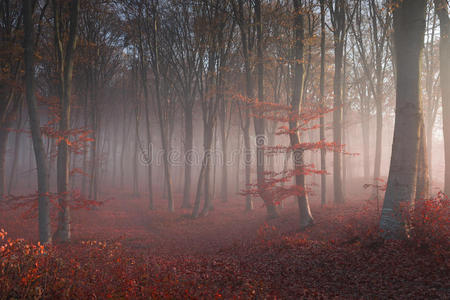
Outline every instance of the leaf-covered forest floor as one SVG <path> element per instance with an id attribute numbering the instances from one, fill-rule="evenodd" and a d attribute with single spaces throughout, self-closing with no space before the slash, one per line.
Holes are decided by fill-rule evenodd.
<path id="1" fill-rule="evenodd" d="M 448 201 L 444 208 L 426 208 L 434 211 L 429 213 L 421 231 L 408 241 L 384 241 L 378 237 L 376 226 L 378 218 L 375 205 L 357 196 L 346 204 L 338 207 L 331 205 L 321 208 L 313 198 L 312 211 L 316 225 L 303 231 L 298 231 L 298 213 L 294 200 L 288 200 L 278 219 L 266 220 L 265 208 L 257 201 L 253 212 L 243 212 L 243 198 L 235 197 L 225 204 L 215 199 L 214 209 L 208 216 L 195 219 L 189 218 L 190 210 L 177 209 L 175 213 L 167 212 L 165 199 L 156 200 L 156 210 L 148 211 L 146 197 L 136 198 L 124 193 L 111 193 L 110 198 L 98 210 L 78 210 L 73 212 L 72 243 L 42 247 L 36 243 L 37 227 L 35 218 L 23 218 L 20 211 L 0 210 L 0 226 L 7 234 L 0 232 L 0 299 L 23 298 L 101 299 L 106 298 L 157 298 L 184 299 L 188 298 L 297 299 L 303 298 L 328 299 L 394 298 L 403 299 L 450 298 Z M 181 195 L 177 195 L 176 203 L 181 203 Z"/>

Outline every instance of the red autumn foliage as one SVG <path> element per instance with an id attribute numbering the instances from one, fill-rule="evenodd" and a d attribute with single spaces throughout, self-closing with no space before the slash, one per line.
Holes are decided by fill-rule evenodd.
<path id="1" fill-rule="evenodd" d="M 215 203 L 216 209 L 207 217 L 193 220 L 185 216 L 185 210 L 172 215 L 161 211 L 146 211 L 144 199 L 131 199 L 124 195 L 107 202 L 98 210 L 74 212 L 73 228 L 74 232 L 73 241 L 69 244 L 43 246 L 33 242 L 36 232 L 34 220 L 17 218 L 18 210 L 0 211 L 1 225 L 5 230 L 0 231 L 0 298 L 50 299 L 127 298 L 135 299 L 162 298 L 172 299 L 225 298 L 342 298 L 444 298 L 448 296 L 449 268 L 448 201 L 442 194 L 436 199 L 426 202 L 415 211 L 411 239 L 407 241 L 384 241 L 379 238 L 377 227 L 378 216 L 373 205 L 363 201 L 350 203 L 345 206 L 321 208 L 313 203 L 312 207 L 317 225 L 297 233 L 297 217 L 294 203 L 287 202 L 278 219 L 266 221 L 264 209 L 260 208 L 250 213 L 243 213 L 243 204 L 237 201 L 227 204 Z M 161 210 L 165 203 L 161 201 L 157 203 Z"/>

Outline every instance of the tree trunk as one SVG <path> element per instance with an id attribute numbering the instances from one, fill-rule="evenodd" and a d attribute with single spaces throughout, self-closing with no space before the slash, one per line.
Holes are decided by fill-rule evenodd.
<path id="1" fill-rule="evenodd" d="M 254 117 L 254 124 L 256 139 L 256 147 L 257 183 L 259 194 L 266 206 L 267 212 L 267 216 L 269 219 L 278 217 L 278 213 L 274 201 L 270 197 L 270 196 L 265 190 L 265 160 L 264 149 L 266 141 L 265 132 L 265 123 L 263 117 Z M 263 80 L 264 73 L 263 50 L 262 22 L 261 11 L 261 0 L 255 0 L 255 16 L 257 35 L 257 70 L 258 92 L 258 102 L 264 102 L 264 84 Z"/>
<path id="2" fill-rule="evenodd" d="M 425 0 L 412 0 L 399 2 L 399 7 L 394 10 L 394 28 L 395 56 L 397 68 L 396 97 L 396 110 L 394 135 L 390 168 L 386 193 L 380 220 L 380 227 L 385 238 L 392 239 L 400 239 L 407 237 L 407 232 L 401 212 L 403 206 L 413 203 L 416 195 L 417 172 L 419 152 L 420 126 L 422 119 L 422 105 L 420 97 L 420 58 L 423 48 L 425 24 Z"/>
<path id="3" fill-rule="evenodd" d="M 254 96 L 252 72 L 249 55 L 251 50 L 249 32 L 249 23 L 244 16 L 244 0 L 238 0 L 238 5 L 234 7 L 236 18 L 238 21 L 240 31 L 245 74 L 246 78 L 246 100 L 249 101 L 253 100 Z M 250 135 L 250 114 L 248 104 L 244 102 L 244 115 L 241 119 L 241 124 L 243 132 L 244 152 L 245 178 L 245 183 L 246 189 L 249 187 L 251 178 L 251 158 Z M 253 199 L 247 193 L 246 198 L 246 211 L 250 211 L 254 209 Z"/>
<path id="4" fill-rule="evenodd" d="M 124 96 L 123 101 L 124 105 L 123 110 L 123 122 L 124 122 L 122 126 L 122 141 L 120 157 L 120 187 L 123 191 L 124 185 L 124 178 L 125 174 L 124 167 L 124 161 L 128 134 L 127 133 L 127 126 L 126 124 L 131 122 L 127 122 L 127 112 L 126 108 L 127 106 L 127 102 L 125 101 L 125 91 L 123 96 Z M 132 115 L 132 113 L 129 114 Z"/>
<path id="5" fill-rule="evenodd" d="M 133 155 L 133 197 L 139 197 L 139 181 L 138 183 L 139 178 L 138 171 L 139 149 L 139 126 L 140 112 L 139 108 L 138 103 L 136 103 L 135 114 L 135 139 Z"/>
<path id="6" fill-rule="evenodd" d="M 182 208 L 191 208 L 191 203 L 190 199 L 191 195 L 191 187 L 192 165 L 194 157 L 193 154 L 193 107 L 187 103 L 184 110 L 185 116 L 185 173 L 184 184 L 183 199 Z"/>
<path id="7" fill-rule="evenodd" d="M 211 160 L 211 151 L 213 135 L 213 128 L 208 128 L 205 135 L 205 155 L 204 153 L 205 158 L 204 177 L 203 181 L 204 195 L 204 205 L 200 216 L 207 216 L 211 207 L 212 201 L 211 199 L 210 186 Z"/>
<path id="8" fill-rule="evenodd" d="M 143 61 L 143 54 L 141 54 L 141 71 L 142 83 L 144 94 L 144 98 L 145 116 L 146 124 L 147 144 L 148 144 L 146 156 L 146 161 L 145 165 L 147 169 L 148 173 L 148 179 L 147 177 L 148 182 L 149 202 L 149 209 L 152 210 L 154 209 L 153 193 L 152 172 L 152 165 L 151 161 L 153 153 L 152 152 L 152 140 L 150 118 L 150 102 L 147 85 L 147 71 L 145 65 Z"/>
<path id="9" fill-rule="evenodd" d="M 222 202 L 228 202 L 228 171 L 227 158 L 228 160 L 227 153 L 227 130 L 226 126 L 227 112 L 225 100 L 222 94 L 221 96 L 221 111 L 220 115 L 221 125 L 221 134 L 222 156 L 222 171 L 221 194 Z"/>
<path id="10" fill-rule="evenodd" d="M 241 135 L 240 128 L 238 128 L 237 149 L 237 154 L 236 171 L 236 175 L 235 173 L 236 179 L 236 193 L 239 193 L 240 189 L 240 176 L 241 153 Z"/>
<path id="11" fill-rule="evenodd" d="M 416 201 L 423 201 L 429 197 L 430 187 L 429 173 L 428 162 L 427 149 L 427 144 L 424 125 L 424 120 L 422 119 L 420 123 L 420 128 L 419 137 L 420 135 L 419 148 L 418 160 L 417 173 Z"/>
<path id="12" fill-rule="evenodd" d="M 443 0 L 434 0 L 435 8 L 440 21 L 440 76 L 442 100 L 442 109 L 443 127 L 444 141 L 445 163 L 445 173 L 444 192 L 448 195 L 450 195 L 450 21 L 447 4 L 447 1 Z"/>
<path id="13" fill-rule="evenodd" d="M 301 63 L 304 58 L 304 29 L 302 8 L 302 4 L 301 0 L 293 0 L 294 8 L 294 47 L 293 51 L 294 59 L 294 79 L 292 82 L 292 93 L 291 106 L 292 112 L 289 123 L 290 135 L 290 143 L 293 150 L 293 158 L 295 173 L 295 182 L 298 189 L 297 199 L 300 216 L 300 228 L 303 229 L 313 224 L 313 219 L 311 214 L 305 182 L 304 167 L 304 150 L 296 146 L 300 145 L 300 134 L 298 131 L 299 124 L 298 119 L 302 109 L 302 105 L 301 100 L 303 99 L 304 87 L 304 65 Z"/>
<path id="14" fill-rule="evenodd" d="M 245 175 L 245 186 L 247 190 L 250 185 L 251 181 L 251 150 L 250 141 L 249 124 L 245 124 L 243 132 L 244 148 L 244 153 Z M 246 211 L 252 211 L 254 208 L 254 204 L 253 200 L 250 195 L 246 194 Z M 246 114 L 246 118 L 250 118 L 248 110 Z M 249 121 L 245 121 L 243 122 L 247 122 Z"/>
<path id="15" fill-rule="evenodd" d="M 320 57 L 320 106 L 322 111 L 319 122 L 320 122 L 320 140 L 325 142 L 325 122 L 324 118 L 325 100 L 325 87 L 324 89 L 325 81 L 325 12 L 325 0 L 320 0 L 321 27 Z M 320 150 L 320 161 L 322 174 L 321 175 L 321 204 L 322 206 L 326 204 L 326 176 L 325 172 L 326 170 L 326 149 L 322 147 Z"/>
<path id="16" fill-rule="evenodd" d="M 34 65 L 33 32 L 32 7 L 32 0 L 25 0 L 23 5 L 24 27 L 24 45 L 25 75 L 26 98 L 30 122 L 30 126 L 37 168 L 38 193 L 39 231 L 39 239 L 41 243 L 51 243 L 51 229 L 49 205 L 48 191 L 47 162 L 41 135 L 39 114 L 37 110 L 37 103 L 34 94 Z"/>
<path id="17" fill-rule="evenodd" d="M 369 140 L 370 134 L 370 117 L 368 105 L 368 97 L 366 97 L 366 90 L 364 93 L 364 97 L 361 97 L 361 122 L 362 130 L 363 152 L 363 158 L 364 178 L 365 180 L 369 179 L 370 167 L 370 138 Z"/>
<path id="18" fill-rule="evenodd" d="M 70 240 L 70 226 L 69 185 L 69 173 L 70 161 L 69 144 L 67 132 L 70 128 L 70 117 L 71 107 L 70 103 L 72 84 L 72 77 L 74 57 L 74 52 L 76 47 L 79 4 L 79 0 L 72 0 L 70 3 L 70 25 L 67 43 L 67 48 L 63 50 L 63 34 L 61 31 L 60 22 L 62 22 L 60 14 L 62 10 L 56 0 L 53 1 L 54 11 L 54 24 L 55 34 L 58 44 L 58 58 L 60 65 L 60 96 L 61 106 L 59 128 L 59 133 L 65 137 L 59 142 L 58 146 L 57 169 L 57 188 L 60 208 L 58 216 L 58 227 L 55 236 L 58 241 L 66 242 Z"/>
<path id="19" fill-rule="evenodd" d="M 333 83 L 334 97 L 333 126 L 333 137 L 334 141 L 338 146 L 342 144 L 341 132 L 342 120 L 342 77 L 343 55 L 345 36 L 345 28 L 346 24 L 345 17 L 345 0 L 336 0 L 335 16 L 336 28 L 334 28 L 335 54 L 335 71 Z M 344 202 L 342 187 L 341 164 L 341 160 L 342 156 L 340 152 L 335 151 L 333 157 L 333 173 L 334 195 L 334 202 L 340 204 Z"/>
<path id="20" fill-rule="evenodd" d="M 376 5 L 375 0 L 371 0 L 372 18 L 372 29 L 373 37 L 375 45 L 375 75 L 377 80 L 375 90 L 375 95 L 374 95 L 376 107 L 376 137 L 375 154 L 374 177 L 374 181 L 375 185 L 378 185 L 378 180 L 380 177 L 382 146 L 383 108 L 384 97 L 383 93 L 383 83 L 382 52 L 384 48 L 384 38 L 380 40 L 378 36 L 378 21 L 377 9 Z M 377 202 L 378 200 L 378 192 L 377 194 Z"/>
<path id="21" fill-rule="evenodd" d="M 155 87 L 157 106 L 160 126 L 161 136 L 161 141 L 163 149 L 163 159 L 165 175 L 165 181 L 167 189 L 168 201 L 168 208 L 170 212 L 174 212 L 174 204 L 172 196 L 172 184 L 170 172 L 170 164 L 168 154 L 169 151 L 168 146 L 168 139 L 169 137 L 166 131 L 165 121 L 163 112 L 162 107 L 162 101 L 160 93 L 160 82 L 159 59 L 159 50 L 158 39 L 157 37 L 159 32 L 158 28 L 157 7 L 154 7 L 154 19 L 153 30 L 154 64 L 153 68 L 155 80 Z"/>
<path id="22" fill-rule="evenodd" d="M 90 173 L 89 198 L 97 201 L 98 193 L 98 170 L 99 166 L 98 149 L 100 145 L 99 142 L 99 137 L 98 130 L 99 132 L 98 123 L 98 116 L 97 99 L 95 89 L 96 89 L 94 81 L 92 77 L 92 71 L 91 74 L 91 78 L 92 82 L 91 89 L 91 125 L 93 140 L 91 150 L 90 158 L 91 162 L 90 167 L 91 165 Z"/>

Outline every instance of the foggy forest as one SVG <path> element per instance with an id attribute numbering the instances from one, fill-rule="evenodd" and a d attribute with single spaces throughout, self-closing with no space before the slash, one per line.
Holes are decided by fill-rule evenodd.
<path id="1" fill-rule="evenodd" d="M 450 25 L 449 0 L 0 0 L 0 299 L 446 299 L 450 298 L 450 132 Z"/>

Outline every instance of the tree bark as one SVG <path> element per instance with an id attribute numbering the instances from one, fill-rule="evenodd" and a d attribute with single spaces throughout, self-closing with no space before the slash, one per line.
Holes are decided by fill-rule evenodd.
<path id="1" fill-rule="evenodd" d="M 149 196 L 149 209 L 152 210 L 154 209 L 153 193 L 152 172 L 152 161 L 151 163 L 152 155 L 152 139 L 150 119 L 150 102 L 148 90 L 147 85 L 147 70 L 146 65 L 144 62 L 144 56 L 142 48 L 140 52 L 141 66 L 141 74 L 142 84 L 144 95 L 144 100 L 145 116 L 146 124 L 147 144 L 146 163 L 145 165 L 147 169 L 148 175 L 147 181 Z"/>
<path id="2" fill-rule="evenodd" d="M 344 0 L 336 0 L 334 12 L 334 21 L 335 19 L 334 34 L 335 60 L 335 71 L 333 83 L 334 96 L 333 127 L 333 140 L 338 146 L 342 144 L 341 128 L 342 124 L 342 72 L 344 47 L 346 26 L 345 7 L 346 4 Z M 340 204 L 344 202 L 342 187 L 341 164 L 341 160 L 342 156 L 340 152 L 335 151 L 333 154 L 333 173 L 334 195 L 334 202 Z"/>
<path id="3" fill-rule="evenodd" d="M 263 117 L 254 117 L 254 124 L 256 139 L 256 147 L 257 183 L 258 189 L 260 190 L 259 194 L 266 206 L 267 212 L 267 216 L 269 219 L 278 217 L 278 213 L 276 209 L 276 204 L 270 196 L 265 190 L 265 158 L 264 149 L 266 141 L 265 130 L 265 123 Z M 255 0 L 255 16 L 257 36 L 257 66 L 258 94 L 257 102 L 264 102 L 264 79 L 263 44 L 263 28 L 261 12 L 261 0 Z"/>
<path id="4" fill-rule="evenodd" d="M 51 243 L 51 232 L 50 213 L 49 208 L 47 166 L 46 157 L 40 129 L 40 121 L 37 109 L 37 103 L 34 94 L 34 58 L 33 35 L 32 5 L 31 0 L 24 0 L 23 6 L 24 26 L 24 49 L 25 71 L 25 76 L 26 98 L 30 122 L 30 126 L 37 168 L 38 193 L 39 229 L 39 239 L 41 243 Z"/>
<path id="5" fill-rule="evenodd" d="M 297 199 L 300 216 L 300 227 L 303 229 L 313 224 L 313 219 L 311 214 L 305 182 L 304 165 L 304 150 L 298 147 L 300 143 L 300 134 L 298 131 L 299 124 L 298 119 L 302 109 L 302 102 L 304 90 L 304 64 L 302 63 L 304 58 L 304 26 L 303 21 L 302 2 L 301 0 L 293 0 L 294 8 L 294 47 L 293 51 L 294 57 L 294 79 L 292 82 L 292 93 L 291 106 L 292 112 L 289 123 L 290 135 L 289 133 L 291 148 L 292 146 L 295 175 L 295 182 L 298 189 Z"/>
<path id="6" fill-rule="evenodd" d="M 192 168 L 193 158 L 194 160 L 193 151 L 193 108 L 188 102 L 185 106 L 184 115 L 185 113 L 185 173 L 184 184 L 183 199 L 182 208 L 191 208 L 191 202 L 190 198 L 191 196 Z"/>
<path id="7" fill-rule="evenodd" d="M 423 48 L 425 24 L 425 0 L 410 0 L 399 3 L 399 7 L 394 10 L 394 30 L 395 56 L 397 69 L 396 90 L 396 109 L 394 135 L 391 161 L 386 193 L 380 220 L 380 228 L 383 232 L 384 237 L 390 239 L 400 239 L 407 237 L 407 230 L 401 212 L 404 205 L 413 204 L 416 194 L 417 172 L 420 135 L 420 125 L 422 121 L 422 105 L 420 95 L 420 58 Z"/>
<path id="8" fill-rule="evenodd" d="M 419 145 L 418 164 L 417 171 L 416 201 L 423 201 L 429 197 L 430 189 L 429 169 L 428 165 L 427 146 L 427 142 L 425 133 L 424 122 L 423 117 L 420 123 L 419 134 L 420 138 Z"/>
<path id="9" fill-rule="evenodd" d="M 244 67 L 246 79 L 246 96 L 248 102 L 254 99 L 252 71 L 250 63 L 250 52 L 252 48 L 250 38 L 248 34 L 249 32 L 249 21 L 246 20 L 244 16 L 244 0 L 238 0 L 237 6 L 233 1 L 234 6 L 234 10 L 240 30 L 242 46 L 242 50 L 244 61 Z M 251 179 L 251 158 L 250 135 L 250 114 L 248 104 L 244 104 L 244 115 L 241 119 L 241 124 L 243 132 L 244 152 L 245 178 L 245 183 L 247 189 L 249 187 Z M 248 195 L 246 195 L 246 211 L 250 211 L 254 209 L 253 199 Z"/>
<path id="10" fill-rule="evenodd" d="M 443 126 L 444 142 L 445 164 L 445 169 L 444 192 L 448 195 L 450 195 L 450 21 L 447 3 L 445 0 L 435 0 L 434 2 L 436 11 L 440 21 L 440 43 L 439 47 L 440 51 L 440 75 L 442 102 L 442 110 Z"/>
<path id="11" fill-rule="evenodd" d="M 79 0 L 74 0 L 70 1 L 69 15 L 70 21 L 70 25 L 66 49 L 63 49 L 64 40 L 60 25 L 62 21 L 61 11 L 64 9 L 59 5 L 67 4 L 53 0 L 54 18 L 55 43 L 57 43 L 57 52 L 60 78 L 59 87 L 61 107 L 60 113 L 59 132 L 63 137 L 58 146 L 57 171 L 57 188 L 60 208 L 58 216 L 58 227 L 54 238 L 62 242 L 66 242 L 70 241 L 70 224 L 69 187 L 69 177 L 70 157 L 68 139 L 67 133 L 70 128 L 70 116 L 71 108 L 70 101 L 72 85 L 72 78 L 74 55 L 77 39 L 77 30 L 79 6 Z"/>
<path id="12" fill-rule="evenodd" d="M 159 33 L 158 24 L 157 3 L 153 8 L 154 12 L 153 29 L 153 42 L 154 54 L 153 69 L 155 80 L 155 89 L 157 106 L 160 126 L 161 136 L 161 141 L 163 149 L 163 159 L 165 175 L 165 182 L 167 190 L 168 202 L 168 208 L 170 212 L 173 212 L 175 208 L 172 196 L 172 182 L 170 172 L 170 164 L 168 154 L 169 151 L 168 146 L 168 134 L 166 131 L 162 106 L 162 101 L 160 91 L 160 81 L 159 58 L 159 54 L 158 35 Z"/>
<path id="13" fill-rule="evenodd" d="M 325 122 L 323 112 L 325 108 L 325 50 L 325 0 L 320 0 L 321 29 L 320 48 L 320 87 L 319 85 L 320 93 L 320 105 L 322 112 L 319 120 L 320 124 L 320 140 L 325 142 Z M 326 150 L 322 147 L 320 150 L 320 161 L 322 174 L 321 175 L 321 204 L 322 206 L 326 204 L 326 173 L 325 175 L 326 167 Z"/>

